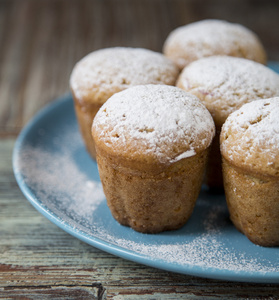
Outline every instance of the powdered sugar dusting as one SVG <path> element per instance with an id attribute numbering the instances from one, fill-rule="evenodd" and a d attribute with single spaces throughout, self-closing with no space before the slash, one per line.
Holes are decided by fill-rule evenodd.
<path id="1" fill-rule="evenodd" d="M 172 31 L 165 42 L 163 51 L 166 55 L 174 60 L 182 68 L 195 60 L 214 55 L 229 55 L 238 57 L 242 57 L 264 63 L 266 58 L 264 49 L 258 37 L 251 31 L 247 28 L 239 24 L 235 24 L 220 20 L 201 20 L 203 21 L 196 22 L 179 27 Z"/>
<path id="2" fill-rule="evenodd" d="M 37 198 L 42 200 L 46 205 L 51 207 L 56 210 L 60 207 L 66 208 L 70 215 L 77 215 L 83 218 L 90 217 L 94 211 L 105 198 L 101 183 L 98 181 L 89 179 L 79 168 L 74 160 L 73 155 L 74 148 L 78 145 L 79 135 L 70 134 L 59 138 L 54 138 L 54 144 L 58 145 L 59 150 L 56 154 L 41 147 L 26 146 L 24 150 L 21 154 L 22 159 L 19 172 L 23 173 L 25 177 L 26 183 L 31 189 L 36 191 Z M 71 140 L 72 149 L 70 151 L 62 141 Z"/>
<path id="3" fill-rule="evenodd" d="M 131 86 L 142 84 L 163 84 L 174 85 L 178 75 L 179 71 L 175 64 L 160 53 L 154 52 L 150 50 L 140 48 L 118 47 L 96 50 L 86 56 L 82 60 L 78 62 L 73 70 L 70 80 L 70 84 L 77 98 L 81 100 L 90 94 L 93 102 L 105 102 L 109 96 L 116 92 L 123 90 Z"/>
<path id="4" fill-rule="evenodd" d="M 178 88 L 164 85 L 147 85 L 145 86 L 137 86 L 118 93 L 112 96 L 103 106 L 96 115 L 93 125 L 93 134 L 96 138 L 104 143 L 107 147 L 111 147 L 121 155 L 125 155 L 126 151 L 132 154 L 136 155 L 138 150 L 162 162 L 168 162 L 192 156 L 198 151 L 206 149 L 210 144 L 215 133 L 215 128 L 212 117 L 208 111 L 195 96 L 189 94 Z"/>
<path id="5" fill-rule="evenodd" d="M 178 86 L 198 96 L 210 111 L 215 119 L 221 119 L 223 123 L 230 113 L 241 107 L 245 103 L 250 102 L 257 99 L 270 98 L 275 96 L 279 96 L 279 75 L 267 67 L 258 63 L 246 59 L 226 56 L 213 56 L 196 61 L 192 63 L 184 69 L 178 81 Z"/>
<path id="6" fill-rule="evenodd" d="M 222 129 L 222 137 L 221 150 L 224 155 L 232 161 L 241 157 L 241 160 L 244 165 L 252 166 L 256 169 L 263 170 L 266 168 L 271 172 L 279 173 L 279 163 L 278 159 L 279 155 L 279 97 L 269 99 L 259 100 L 246 104 L 241 108 L 229 116 Z"/>

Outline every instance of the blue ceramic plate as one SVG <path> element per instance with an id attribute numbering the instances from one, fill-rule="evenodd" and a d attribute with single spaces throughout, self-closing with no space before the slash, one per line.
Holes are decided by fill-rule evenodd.
<path id="1" fill-rule="evenodd" d="M 155 234 L 141 234 L 127 227 L 122 226 L 114 220 L 106 204 L 99 177 L 96 163 L 90 158 L 85 149 L 79 133 L 74 111 L 71 95 L 66 95 L 52 103 L 37 114 L 23 130 L 17 140 L 13 155 L 13 166 L 16 179 L 23 193 L 35 208 L 47 218 L 68 233 L 93 246 L 118 256 L 143 264 L 161 269 L 189 275 L 225 280 L 266 283 L 279 283 L 279 248 L 266 248 L 254 245 L 245 236 L 238 232 L 230 222 L 224 196 L 216 196 L 210 195 L 203 189 L 200 194 L 193 214 L 188 223 L 179 230 Z M 279 70 L 279 64 L 271 64 L 272 68 Z"/>

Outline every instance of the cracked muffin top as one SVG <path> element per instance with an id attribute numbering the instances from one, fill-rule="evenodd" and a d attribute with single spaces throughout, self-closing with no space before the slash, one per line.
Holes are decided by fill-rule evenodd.
<path id="1" fill-rule="evenodd" d="M 224 158 L 236 166 L 254 172 L 265 175 L 274 176 L 279 176 L 279 97 L 275 97 L 273 98 L 260 100 L 243 105 L 240 109 L 231 114 L 227 119 L 222 128 L 220 139 L 221 147 L 221 152 Z"/>
<path id="2" fill-rule="evenodd" d="M 216 126 L 221 127 L 229 115 L 234 111 L 238 109 L 244 104 L 254 100 L 274 97 L 279 95 L 279 75 L 267 67 L 256 62 L 246 59 L 227 56 L 212 56 L 195 61 L 186 67 L 178 78 L 177 86 L 197 96 L 203 103 L 211 113 L 215 122 Z"/>

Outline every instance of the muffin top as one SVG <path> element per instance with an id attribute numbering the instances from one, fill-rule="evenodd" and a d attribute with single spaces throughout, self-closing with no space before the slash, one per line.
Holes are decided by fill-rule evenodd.
<path id="1" fill-rule="evenodd" d="M 221 127 L 230 113 L 238 109 L 244 104 L 257 99 L 269 98 L 279 96 L 279 75 L 267 67 L 263 65 L 247 59 L 225 56 L 213 56 L 201 59 L 192 63 L 185 68 L 178 79 L 177 86 L 195 95 L 201 100 L 211 113 L 217 127 Z"/>
<path id="2" fill-rule="evenodd" d="M 131 161 L 143 162 L 149 164 L 170 164 L 184 158 L 191 157 L 209 147 L 216 131 L 213 120 L 210 114 L 204 105 L 194 96 L 176 87 L 164 85 L 139 85 L 115 94 L 101 107 L 94 119 L 92 129 L 92 133 L 97 149 L 101 149 L 113 156 L 121 157 Z"/>
<path id="3" fill-rule="evenodd" d="M 163 51 L 166 56 L 170 58 L 182 69 L 191 62 L 200 58 L 215 55 L 226 55 L 238 57 L 242 57 L 265 64 L 266 62 L 266 56 L 265 51 L 259 39 L 256 34 L 240 24 L 235 24 L 220 20 L 204 20 L 179 27 L 170 33 L 165 42 L 163 47 Z"/>
<path id="4" fill-rule="evenodd" d="M 125 89 L 130 86 L 146 84 L 161 84 L 174 85 L 179 73 L 179 70 L 176 65 L 162 54 L 145 49 L 135 48 L 116 47 L 98 50 L 91 53 L 86 56 L 75 65 L 70 78 L 70 87 L 77 101 L 84 104 L 91 103 L 102 104 L 111 96 L 115 93 Z"/>
<path id="5" fill-rule="evenodd" d="M 279 97 L 272 98 L 260 100 L 243 105 L 240 109 L 231 114 L 227 119 L 222 128 L 220 139 L 221 145 L 221 152 L 224 158 L 233 164 L 248 171 L 271 176 L 279 176 Z"/>

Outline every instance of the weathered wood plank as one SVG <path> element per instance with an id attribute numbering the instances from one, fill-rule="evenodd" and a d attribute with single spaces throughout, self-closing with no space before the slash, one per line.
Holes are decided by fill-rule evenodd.
<path id="1" fill-rule="evenodd" d="M 76 287 L 78 286 L 72 287 L 63 286 L 53 287 L 38 287 L 34 288 L 33 286 L 28 287 L 14 288 L 4 288 L 1 296 L 1 289 L 0 292 L 0 298 L 4 297 L 7 299 L 65 299 L 70 300 L 83 299 L 94 300 L 105 299 L 104 289 L 100 290 L 98 286 L 84 287 L 86 286 L 80 287 Z"/>

